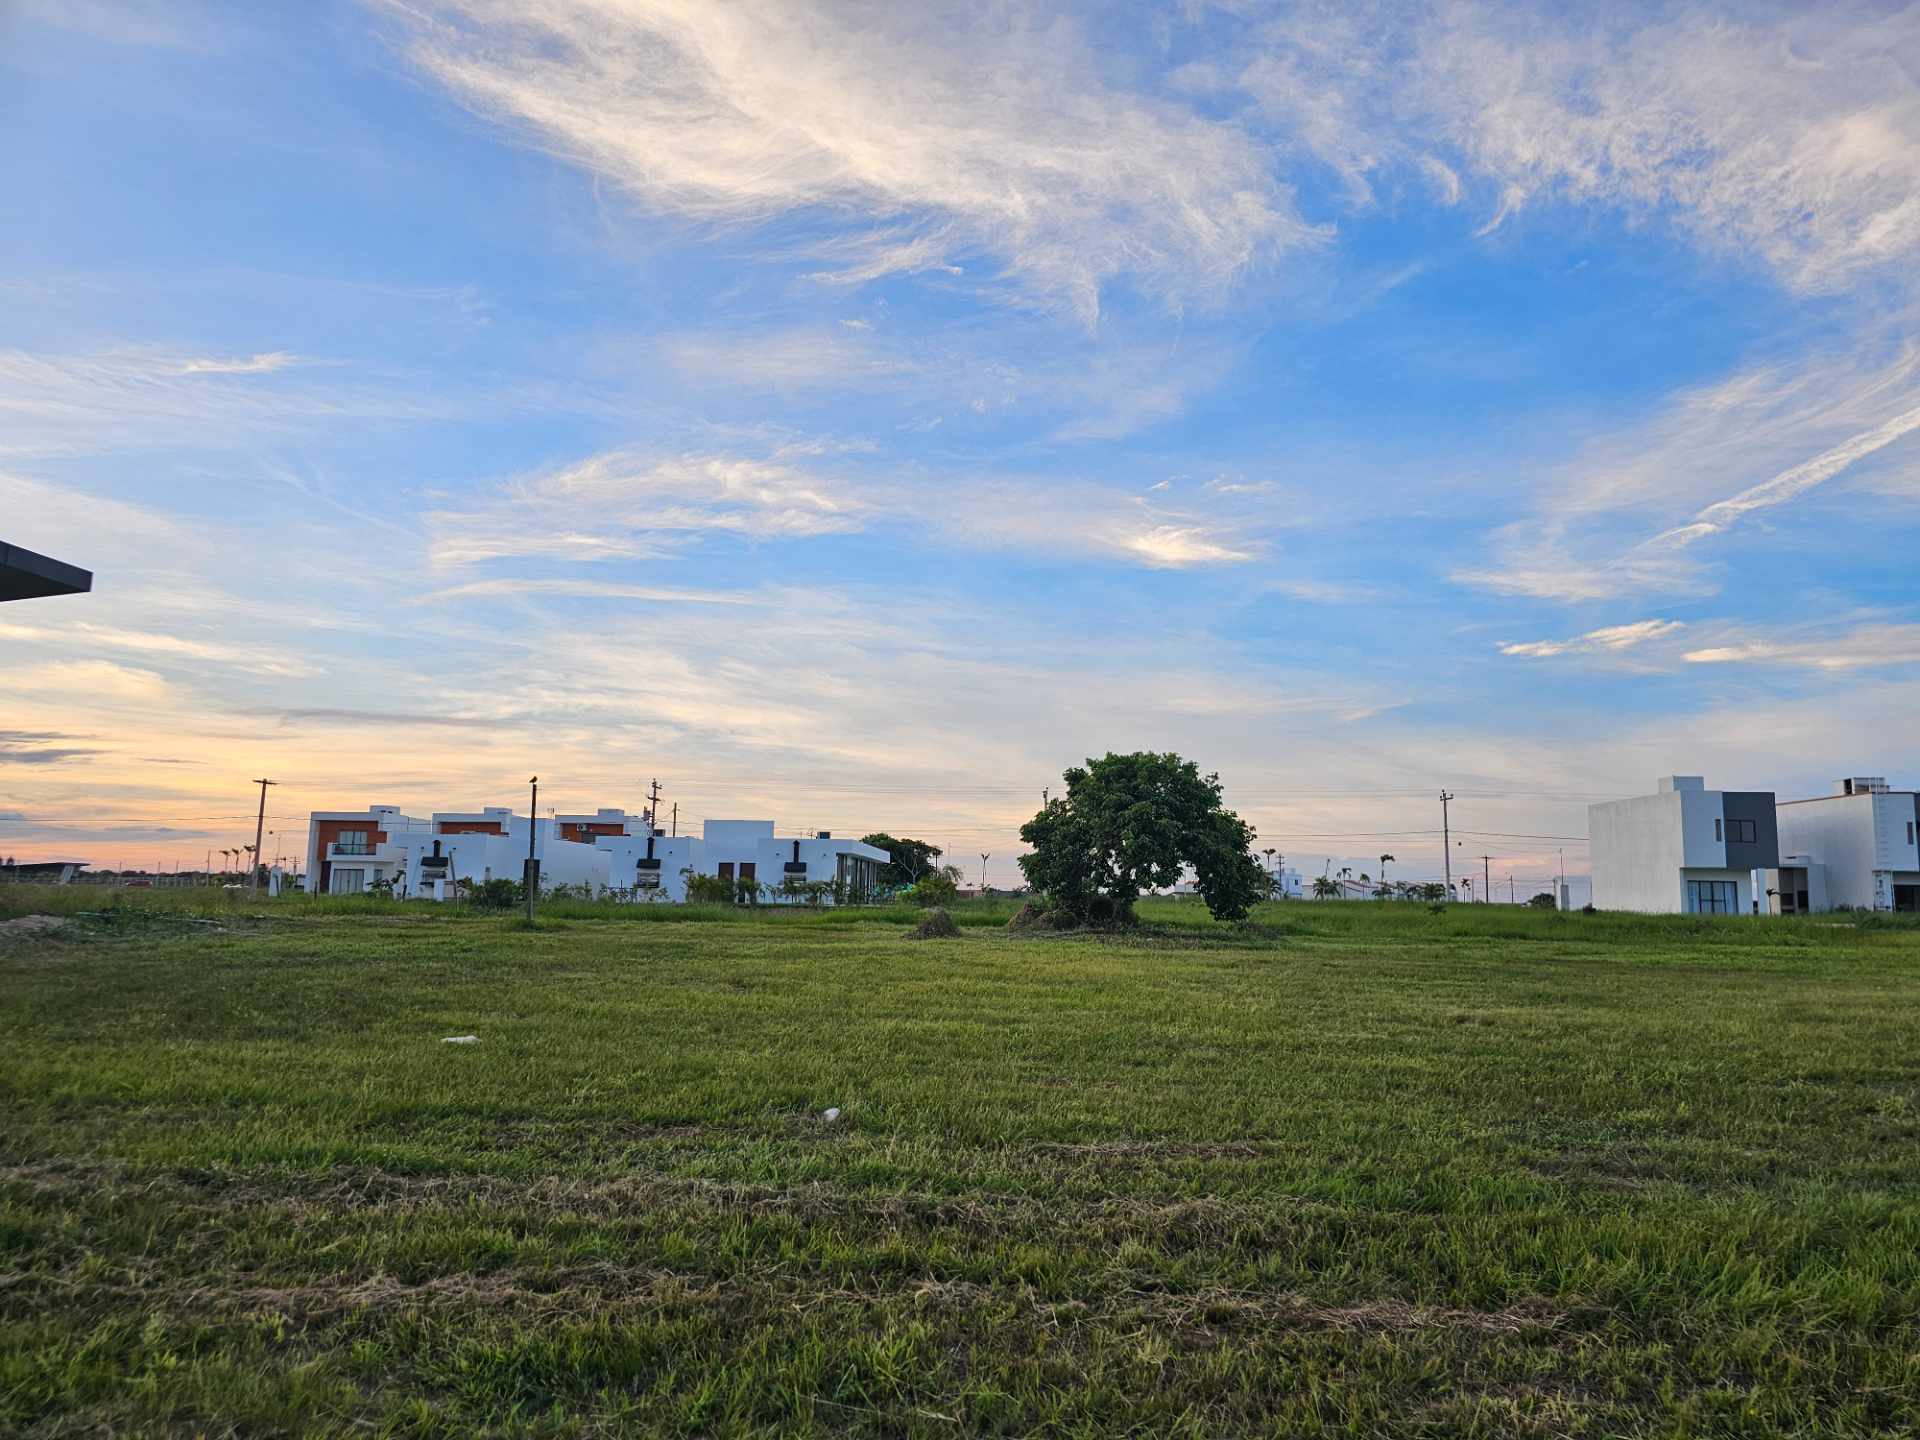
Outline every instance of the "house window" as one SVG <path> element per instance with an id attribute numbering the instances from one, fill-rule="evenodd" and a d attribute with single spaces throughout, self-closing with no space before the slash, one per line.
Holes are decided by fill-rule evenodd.
<path id="1" fill-rule="evenodd" d="M 1915 844 L 1916 836 L 1916 823 L 1911 821 L 1906 823 L 1906 831 L 1907 843 L 1910 847 Z"/>
<path id="2" fill-rule="evenodd" d="M 1729 822 L 1731 840 L 1736 843 L 1752 844 L 1757 843 L 1757 822 L 1750 819 L 1734 819 Z"/>
<path id="3" fill-rule="evenodd" d="M 739 868 L 739 878 L 743 881 L 754 881 L 757 876 L 757 862 L 741 862 Z"/>
<path id="4" fill-rule="evenodd" d="M 719 879 L 730 880 L 734 879 L 734 862 L 719 862 L 717 866 L 717 875 Z"/>
<path id="5" fill-rule="evenodd" d="M 365 870 L 357 868 L 336 868 L 332 870 L 333 894 L 359 894 L 365 891 Z"/>
<path id="6" fill-rule="evenodd" d="M 1737 905 L 1737 889 L 1735 881 L 1696 881 L 1688 881 L 1689 908 L 1692 913 L 1707 914 L 1735 914 Z"/>
<path id="7" fill-rule="evenodd" d="M 365 830 L 343 830 L 337 834 L 335 842 L 335 853 L 346 855 L 368 855 L 372 853 L 372 848 L 369 842 L 370 832 Z"/>

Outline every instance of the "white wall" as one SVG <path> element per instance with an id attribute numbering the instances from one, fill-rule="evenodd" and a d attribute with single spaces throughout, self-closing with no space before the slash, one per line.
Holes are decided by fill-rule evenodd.
<path id="1" fill-rule="evenodd" d="M 1685 858 L 1682 804 L 1687 792 L 1665 792 L 1589 806 L 1589 821 L 1593 903 L 1598 909 L 1674 913 L 1682 909 L 1683 895 L 1679 873 Z"/>
<path id="2" fill-rule="evenodd" d="M 695 867 L 695 851 L 699 842 L 690 836 L 653 838 L 653 856 L 660 861 L 659 872 L 660 886 L 658 891 L 635 895 L 637 899 L 682 902 L 686 897 L 686 870 Z M 639 871 L 637 862 L 647 854 L 647 835 L 596 836 L 596 847 L 610 855 L 610 883 L 617 889 L 635 889 Z"/>
<path id="3" fill-rule="evenodd" d="M 1908 843 L 1907 826 L 1916 819 L 1912 792 L 1885 792 L 1825 797 L 1781 803 L 1775 807 L 1782 851 L 1806 855 L 1825 868 L 1828 904 L 1871 909 L 1891 909 L 1894 872 L 1920 871 L 1920 843 Z M 1912 883 L 1904 875 L 1898 883 Z"/>
<path id="4" fill-rule="evenodd" d="M 759 843 L 773 837 L 775 829 L 774 821 L 740 820 L 706 820 L 699 843 L 694 852 L 694 867 L 697 873 L 714 876 L 722 862 L 733 864 L 736 876 L 741 863 L 756 864 L 756 878 L 766 880 L 767 876 L 758 873 Z"/>
<path id="5" fill-rule="evenodd" d="M 807 867 L 803 879 L 810 883 L 835 881 L 839 873 L 841 855 L 859 857 L 881 866 L 889 862 L 889 852 L 852 839 L 778 838 L 769 835 L 758 842 L 755 855 L 756 873 L 762 883 L 777 889 L 786 878 L 785 866 L 796 858 Z"/>
<path id="6" fill-rule="evenodd" d="M 1864 794 L 1776 804 L 1776 816 L 1782 854 L 1805 855 L 1825 869 L 1828 905 L 1871 908 L 1875 905 L 1878 850 L 1875 802 L 1887 796 Z"/>

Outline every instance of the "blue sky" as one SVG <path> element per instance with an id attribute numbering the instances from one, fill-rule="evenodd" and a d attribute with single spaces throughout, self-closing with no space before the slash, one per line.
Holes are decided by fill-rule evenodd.
<path id="1" fill-rule="evenodd" d="M 1673 771 L 1800 794 L 1857 771 L 1916 781 L 1920 431 L 1920 11 L 1895 5 L 1549 8 L 1485 5 L 680 3 L 676 0 L 451 0 L 271 7 L 20 0 L 0 13 L 0 534 L 97 570 L 92 597 L 8 606 L 0 850 L 146 862 L 238 842 L 250 776 L 283 777 L 277 814 L 379 800 L 424 809 L 513 801 L 536 770 L 558 806 L 634 803 L 656 774 L 685 817 L 773 814 L 783 825 L 907 831 L 1010 864 L 1018 825 L 1062 767 L 1107 749 L 1174 748 L 1217 770 L 1264 839 L 1312 871 L 1394 853 L 1396 874 L 1438 873 L 1437 789 L 1460 791 L 1455 820 L 1524 880 L 1583 864 L 1584 807 Z"/>

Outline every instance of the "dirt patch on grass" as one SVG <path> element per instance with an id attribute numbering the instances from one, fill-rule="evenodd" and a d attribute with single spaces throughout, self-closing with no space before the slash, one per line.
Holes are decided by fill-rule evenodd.
<path id="1" fill-rule="evenodd" d="M 68 924 L 66 917 L 42 914 L 31 914 L 12 919 L 0 921 L 0 940 L 13 939 L 30 939 L 62 931 Z"/>

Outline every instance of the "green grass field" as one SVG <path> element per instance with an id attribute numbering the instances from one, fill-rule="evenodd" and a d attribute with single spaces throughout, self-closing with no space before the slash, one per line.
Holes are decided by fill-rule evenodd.
<path id="1" fill-rule="evenodd" d="M 762 915 L 569 908 L 538 930 L 445 909 L 154 893 L 54 934 L 0 938 L 0 1434 L 323 1434 L 1816 1435 L 1915 1433 L 1920 1393 L 1920 930 L 1866 919 L 1690 921 L 1458 908 L 1289 904 L 1231 931 L 1192 907 L 1149 904 L 1137 938 L 1009 935 L 1003 907 L 973 911 L 959 940 L 912 942 L 905 912 Z M 0 890 L 0 916 L 99 908 L 102 894 Z"/>

